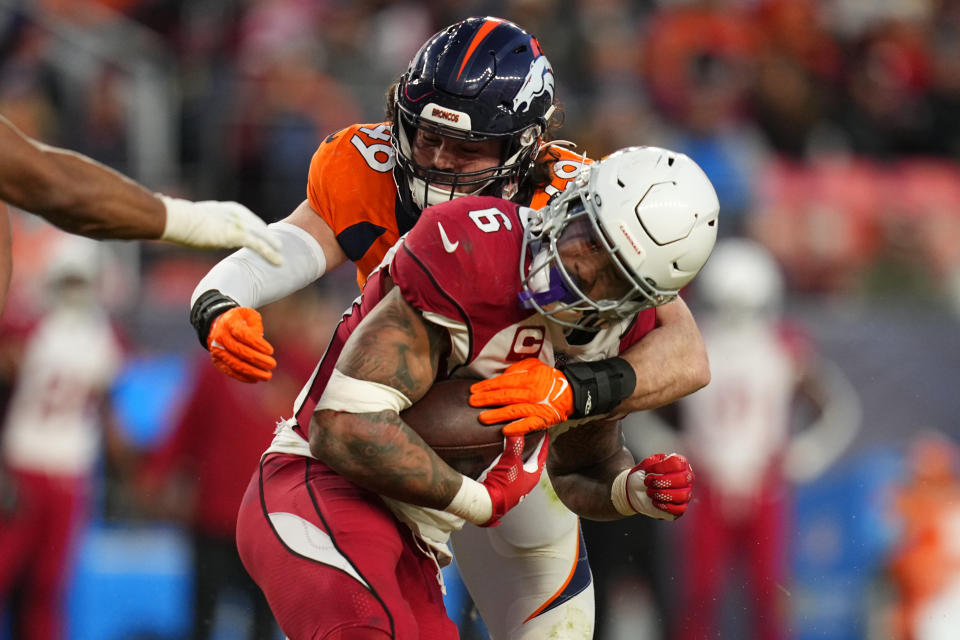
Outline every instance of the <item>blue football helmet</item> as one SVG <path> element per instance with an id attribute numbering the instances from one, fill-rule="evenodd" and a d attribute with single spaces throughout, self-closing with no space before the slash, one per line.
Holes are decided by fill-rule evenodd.
<path id="1" fill-rule="evenodd" d="M 450 26 L 432 37 L 415 56 L 397 86 L 392 141 L 396 154 L 395 178 L 403 203 L 418 209 L 462 195 L 479 194 L 513 198 L 533 163 L 535 154 L 554 108 L 554 78 L 552 69 L 537 40 L 514 23 L 494 17 L 472 17 Z M 412 146 L 418 130 L 468 141 L 502 139 L 500 165 L 481 171 L 462 173 L 421 166 L 413 158 Z"/>

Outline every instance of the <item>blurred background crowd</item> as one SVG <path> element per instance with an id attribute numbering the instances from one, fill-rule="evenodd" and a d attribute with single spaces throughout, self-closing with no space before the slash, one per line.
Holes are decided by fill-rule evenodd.
<path id="1" fill-rule="evenodd" d="M 960 480 L 957 474 L 960 403 L 954 379 L 960 360 L 960 0 L 586 0 L 423 1 L 328 0 L 0 0 L 0 112 L 34 138 L 83 152 L 159 191 L 197 199 L 236 199 L 273 222 L 304 200 L 307 168 L 319 141 L 347 124 L 382 120 L 385 92 L 420 45 L 437 29 L 474 14 L 510 18 L 538 37 L 554 68 L 565 123 L 557 133 L 594 159 L 626 145 L 653 144 L 686 152 L 704 168 L 719 192 L 723 242 L 749 238 L 772 266 L 767 298 L 740 301 L 770 323 L 791 325 L 778 356 L 806 364 L 787 370 L 781 412 L 768 415 L 777 441 L 756 444 L 753 463 L 763 496 L 725 490 L 704 459 L 702 511 L 711 521 L 592 525 L 600 639 L 704 637 L 682 623 L 693 607 L 717 606 L 709 638 L 952 638 L 960 626 Z M 352 271 L 345 267 L 265 313 L 265 325 L 283 368 L 269 385 L 245 386 L 214 371 L 187 321 L 188 295 L 218 257 L 149 243 L 97 244 L 95 261 L 71 265 L 60 234 L 33 216 L 15 216 L 14 283 L 0 329 L 0 372 L 7 433 L 35 327 L 51 312 L 50 287 L 64 287 L 63 268 L 80 270 L 117 337 L 97 384 L 107 445 L 90 461 L 79 518 L 56 526 L 80 527 L 79 547 L 65 575 L 71 586 L 67 611 L 71 638 L 177 638 L 190 636 L 194 613 L 220 638 L 243 637 L 244 629 L 268 625 L 232 570 L 232 521 L 250 470 L 323 348 L 339 313 L 357 293 Z M 694 436 L 725 410 L 678 407 L 659 416 L 637 416 L 627 430 L 637 454 L 667 441 L 696 452 Z M 688 299 L 705 328 L 723 321 L 722 304 L 693 289 Z M 8 613 L 28 607 L 29 563 L 6 600 Z M 483 636 L 454 587 L 450 602 L 467 638 Z M 825 371 L 819 391 L 800 393 L 801 369 Z M 16 506 L 15 491 L 0 494 L 0 523 Z M 729 347 L 714 363 L 729 363 L 744 350 Z M 8 614 L 0 638 L 20 632 Z M 775 514 L 765 522 L 748 521 L 744 513 Z M 754 346 L 763 332 L 754 325 L 745 344 Z M 737 551 L 763 551 L 737 563 Z M 750 431 L 727 441 L 762 437 Z"/>

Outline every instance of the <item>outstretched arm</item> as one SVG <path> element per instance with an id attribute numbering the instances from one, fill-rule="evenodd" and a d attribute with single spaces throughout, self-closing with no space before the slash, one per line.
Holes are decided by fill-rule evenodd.
<path id="1" fill-rule="evenodd" d="M 281 263 L 276 244 L 262 220 L 240 203 L 215 201 L 193 202 L 154 194 L 127 177 L 79 153 L 46 145 L 27 137 L 6 119 L 0 116 L 0 199 L 40 216 L 68 232 L 97 239 L 159 239 L 198 248 L 227 248 L 241 246 L 251 247 L 275 263 Z"/>
<path id="2" fill-rule="evenodd" d="M 40 215 L 53 224 L 69 232 L 96 238 L 136 238 L 159 239 L 163 231 L 166 217 L 162 201 L 146 189 L 115 171 L 80 154 L 46 145 L 30 139 L 19 131 L 6 119 L 0 116 L 0 146 L 4 151 L 0 156 L 0 198 L 20 208 Z"/>

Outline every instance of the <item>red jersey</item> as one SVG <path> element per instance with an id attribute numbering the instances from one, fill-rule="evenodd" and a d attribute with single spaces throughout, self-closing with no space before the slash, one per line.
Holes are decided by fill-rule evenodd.
<path id="1" fill-rule="evenodd" d="M 412 228 L 417 218 L 401 207 L 393 174 L 395 159 L 390 137 L 390 123 L 372 124 L 355 124 L 329 136 L 320 144 L 312 159 L 308 177 L 307 195 L 310 206 L 330 226 L 346 256 L 357 265 L 357 280 L 362 288 L 371 271 L 377 267 L 387 252 L 401 236 Z M 545 188 L 537 189 L 527 204 L 534 209 L 544 206 L 551 196 L 562 191 L 578 173 L 583 163 L 590 160 L 565 148 L 552 145 L 549 152 L 558 159 L 551 165 L 551 181 Z"/>
<path id="2" fill-rule="evenodd" d="M 563 360 L 593 361 L 617 355 L 655 327 L 655 310 L 643 310 L 635 319 L 618 322 L 596 333 L 586 343 L 568 344 L 563 328 L 520 302 L 520 261 L 526 208 L 496 197 L 468 196 L 427 208 L 385 264 L 387 268 L 374 271 L 357 302 L 341 322 L 319 368 L 301 393 L 295 413 L 301 428 L 305 428 L 343 347 L 353 329 L 389 290 L 391 279 L 411 305 L 422 311 L 427 319 L 448 329 L 453 350 L 442 364 L 438 379 L 454 377 L 488 378 L 500 373 L 515 361 L 534 356 L 552 366 Z"/>

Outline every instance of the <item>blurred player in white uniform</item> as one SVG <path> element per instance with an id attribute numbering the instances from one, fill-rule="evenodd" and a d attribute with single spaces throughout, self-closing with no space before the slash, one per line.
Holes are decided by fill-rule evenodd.
<path id="1" fill-rule="evenodd" d="M 28 338 L 17 373 L 2 434 L 2 455 L 4 507 L 0 520 L 0 598 L 7 600 L 14 585 L 22 588 L 22 605 L 16 613 L 23 637 L 38 639 L 63 637 L 65 589 L 73 559 L 76 535 L 85 521 L 92 472 L 101 450 L 106 395 L 122 363 L 122 349 L 96 294 L 100 249 L 95 241 L 66 235 L 53 253 L 46 274 L 46 290 L 50 306 Z"/>
<path id="2" fill-rule="evenodd" d="M 688 569 L 679 593 L 677 638 L 695 640 L 715 636 L 722 627 L 721 605 L 728 593 L 729 567 L 739 560 L 749 586 L 746 596 L 753 637 L 773 640 L 785 637 L 787 607 L 782 601 L 786 583 L 787 502 L 790 483 L 808 481 L 821 473 L 844 452 L 859 427 L 860 407 L 856 392 L 838 368 L 816 353 L 806 335 L 786 322 L 782 314 L 784 283 L 777 264 L 763 246 L 745 239 L 722 240 L 693 288 L 706 304 L 700 322 L 710 358 L 712 380 L 709 386 L 679 401 L 682 441 L 698 476 L 697 504 L 681 527 L 687 538 L 679 554 Z M 799 402 L 805 403 L 810 422 L 791 432 Z"/>

